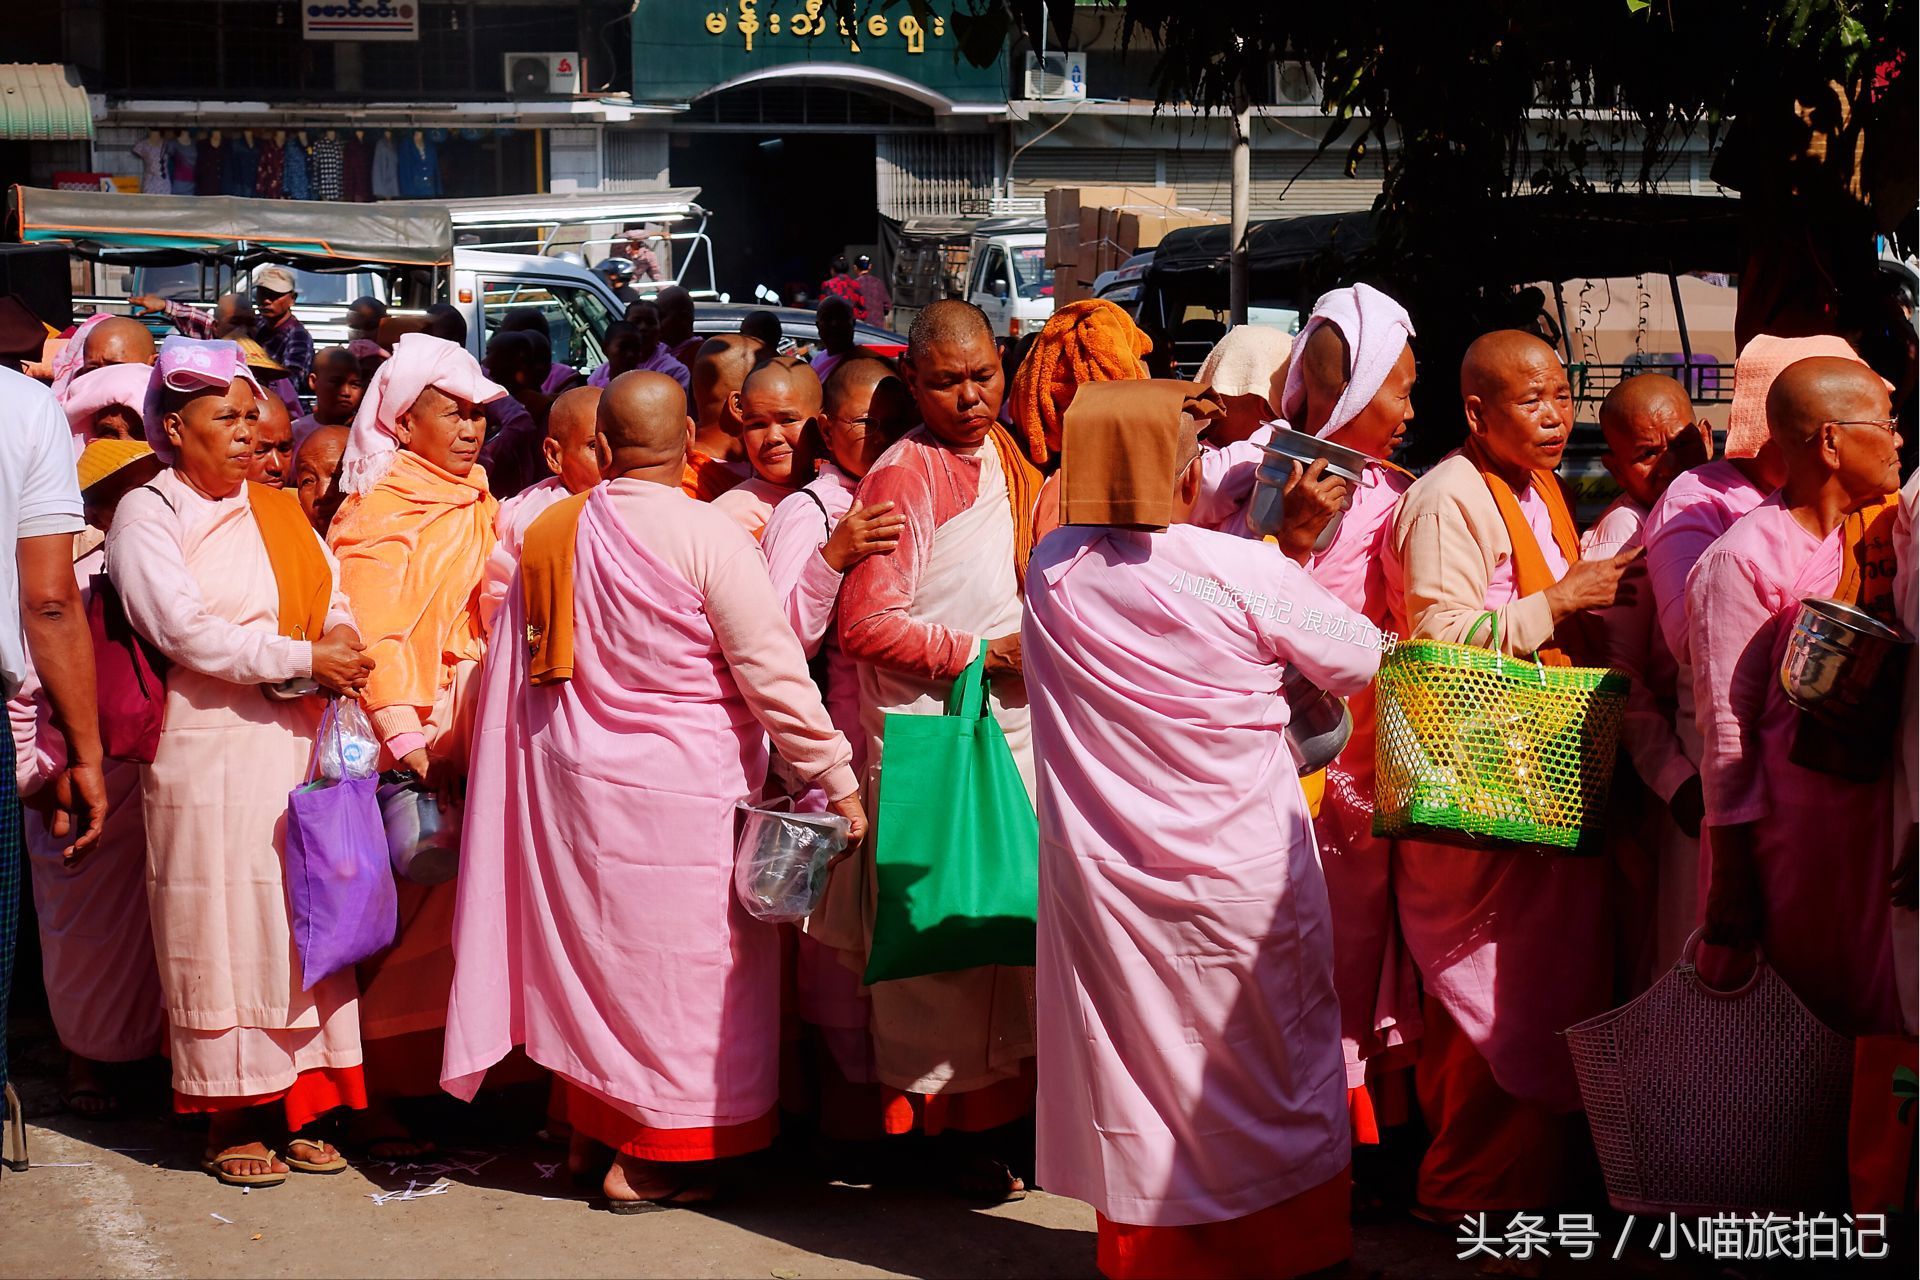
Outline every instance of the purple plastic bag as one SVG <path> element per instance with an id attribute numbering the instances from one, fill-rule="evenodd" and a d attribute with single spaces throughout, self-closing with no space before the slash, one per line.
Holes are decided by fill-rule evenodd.
<path id="1" fill-rule="evenodd" d="M 293 934 L 308 991 L 326 977 L 385 948 L 392 944 L 397 930 L 397 892 L 389 862 L 386 835 L 376 797 L 377 778 L 310 781 L 289 793 L 285 845 L 285 871 L 291 905 Z"/>

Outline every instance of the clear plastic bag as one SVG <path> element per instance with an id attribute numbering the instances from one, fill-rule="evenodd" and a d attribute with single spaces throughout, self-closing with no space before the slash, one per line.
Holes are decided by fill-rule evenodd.
<path id="1" fill-rule="evenodd" d="M 846 818 L 833 814 L 802 814 L 749 806 L 742 802 L 737 806 L 740 816 L 740 833 L 736 844 L 735 891 L 741 902 L 755 918 L 775 924 L 803 920 L 819 906 L 826 890 L 828 865 L 833 856 L 846 848 L 850 825 Z"/>
<path id="2" fill-rule="evenodd" d="M 366 714 L 357 700 L 342 698 L 334 702 L 332 715 L 323 723 L 317 748 L 320 776 L 330 780 L 371 778 L 375 773 L 381 746 Z"/>

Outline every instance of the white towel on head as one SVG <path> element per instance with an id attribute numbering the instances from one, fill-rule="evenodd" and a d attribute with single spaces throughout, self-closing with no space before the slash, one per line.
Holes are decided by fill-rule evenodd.
<path id="1" fill-rule="evenodd" d="M 1348 381 L 1326 424 L 1316 433 L 1322 439 L 1352 421 L 1370 404 L 1415 332 L 1408 313 L 1398 302 L 1379 290 L 1363 283 L 1325 293 L 1316 303 L 1309 320 L 1295 340 L 1295 348 L 1301 350 L 1316 327 L 1331 324 L 1346 340 L 1350 364 Z M 1305 389 L 1301 361 L 1293 361 L 1289 367 L 1279 412 L 1287 421 L 1304 425 Z"/>
<path id="2" fill-rule="evenodd" d="M 1266 325 L 1244 324 L 1229 330 L 1208 354 L 1195 380 L 1200 386 L 1208 387 L 1221 396 L 1257 395 L 1268 401 L 1272 409 L 1273 383 L 1287 368 L 1294 338 L 1279 329 Z"/>

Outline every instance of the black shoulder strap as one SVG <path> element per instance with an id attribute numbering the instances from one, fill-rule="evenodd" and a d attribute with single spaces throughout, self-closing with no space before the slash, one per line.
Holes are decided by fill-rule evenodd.
<path id="1" fill-rule="evenodd" d="M 167 506 L 169 510 L 177 513 L 177 509 L 168 497 L 149 482 L 138 487 L 140 489 L 152 492 Z"/>

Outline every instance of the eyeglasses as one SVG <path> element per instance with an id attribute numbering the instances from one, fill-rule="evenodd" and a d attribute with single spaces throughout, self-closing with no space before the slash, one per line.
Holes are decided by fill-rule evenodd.
<path id="1" fill-rule="evenodd" d="M 1884 430 L 1891 434 L 1898 435 L 1899 423 L 1897 419 L 1884 419 L 1882 420 L 1828 420 L 1821 425 L 1825 426 L 1848 427 L 1869 427 Z"/>

